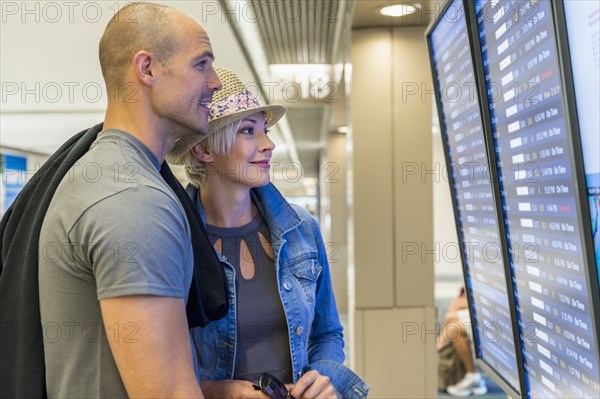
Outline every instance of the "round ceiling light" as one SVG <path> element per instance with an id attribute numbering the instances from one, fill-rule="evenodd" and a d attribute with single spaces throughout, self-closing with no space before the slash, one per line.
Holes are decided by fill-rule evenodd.
<path id="1" fill-rule="evenodd" d="M 398 17 L 414 14 L 420 6 L 418 4 L 408 3 L 399 4 L 383 7 L 379 9 L 379 13 L 385 16 Z"/>

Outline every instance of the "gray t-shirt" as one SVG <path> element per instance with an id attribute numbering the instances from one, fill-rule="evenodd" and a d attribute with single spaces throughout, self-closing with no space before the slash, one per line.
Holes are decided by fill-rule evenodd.
<path id="1" fill-rule="evenodd" d="M 42 226 L 40 237 L 39 284 L 41 317 L 43 332 L 48 396 L 62 398 L 123 397 L 127 395 L 109 346 L 109 339 L 136 344 L 138 326 L 130 321 L 103 327 L 99 299 L 140 294 L 187 298 L 193 271 L 193 254 L 186 215 L 176 196 L 160 175 L 159 161 L 142 142 L 125 132 L 117 130 L 108 130 L 100 133 L 88 152 L 77 162 L 61 182 L 53 198 Z"/>

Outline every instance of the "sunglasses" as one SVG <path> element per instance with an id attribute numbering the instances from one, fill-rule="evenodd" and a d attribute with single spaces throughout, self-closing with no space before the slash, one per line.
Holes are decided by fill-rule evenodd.
<path id="1" fill-rule="evenodd" d="M 258 388 L 272 399 L 295 399 L 288 390 L 285 385 L 274 376 L 268 373 L 263 373 L 258 380 Z"/>

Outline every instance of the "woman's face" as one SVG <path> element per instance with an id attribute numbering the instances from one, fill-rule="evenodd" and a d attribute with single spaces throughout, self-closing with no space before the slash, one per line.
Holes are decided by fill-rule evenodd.
<path id="1" fill-rule="evenodd" d="M 264 186 L 270 182 L 270 161 L 275 145 L 268 136 L 267 123 L 263 113 L 259 112 L 243 119 L 238 128 L 234 144 L 230 153 L 226 155 L 213 155 L 213 173 L 219 174 L 221 182 L 231 183 L 243 186 L 248 188 Z"/>

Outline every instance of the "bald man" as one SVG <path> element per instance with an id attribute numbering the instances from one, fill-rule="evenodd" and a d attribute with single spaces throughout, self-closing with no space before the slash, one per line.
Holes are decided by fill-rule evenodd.
<path id="1" fill-rule="evenodd" d="M 132 3 L 120 10 L 110 21 L 100 42 L 99 55 L 109 101 L 102 130 L 87 152 L 61 181 L 52 199 L 42 225 L 39 244 L 39 291 L 48 396 L 58 398 L 127 397 L 203 397 L 195 373 L 196 361 L 188 331 L 186 305 L 194 264 L 189 225 L 183 207 L 159 173 L 165 156 L 178 138 L 193 134 L 207 134 L 209 103 L 221 84 L 213 68 L 213 53 L 207 33 L 193 18 L 169 7 L 148 3 Z"/>

